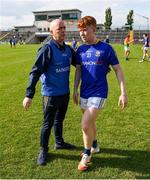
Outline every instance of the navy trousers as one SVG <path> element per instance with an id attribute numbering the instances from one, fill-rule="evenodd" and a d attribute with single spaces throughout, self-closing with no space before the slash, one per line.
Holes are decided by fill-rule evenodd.
<path id="1" fill-rule="evenodd" d="M 41 132 L 41 139 L 40 146 L 46 150 L 48 151 L 48 149 L 49 137 L 51 132 L 51 128 L 54 127 L 54 132 L 56 140 L 56 144 L 60 144 L 64 142 L 63 137 L 63 120 L 64 120 L 68 105 L 70 96 L 71 95 L 67 94 L 65 95 L 57 96 L 53 96 L 49 97 L 45 96 L 42 97 L 43 109 L 44 115 L 43 126 Z"/>

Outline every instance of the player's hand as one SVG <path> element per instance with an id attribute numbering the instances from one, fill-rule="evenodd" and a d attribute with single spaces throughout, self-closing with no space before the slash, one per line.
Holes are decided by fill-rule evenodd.
<path id="1" fill-rule="evenodd" d="M 73 100 L 76 105 L 78 105 L 78 92 L 76 90 L 73 94 Z"/>
<path id="2" fill-rule="evenodd" d="M 128 102 L 128 98 L 127 95 L 120 95 L 118 103 L 118 106 L 122 107 L 120 108 L 123 109 L 127 106 Z"/>
<path id="3" fill-rule="evenodd" d="M 32 103 L 32 99 L 27 97 L 25 97 L 23 101 L 23 106 L 25 110 L 28 110 L 29 106 L 30 107 Z"/>

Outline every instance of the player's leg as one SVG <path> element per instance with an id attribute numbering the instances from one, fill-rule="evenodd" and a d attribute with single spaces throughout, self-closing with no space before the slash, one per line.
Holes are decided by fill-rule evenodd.
<path id="1" fill-rule="evenodd" d="M 96 118 L 95 121 L 93 124 L 93 141 L 91 149 L 91 153 L 98 153 L 100 150 L 100 146 L 98 145 L 97 138 L 96 122 Z M 89 104 L 87 105 L 92 106 L 94 103 L 95 108 L 99 109 L 100 110 L 103 108 L 106 101 L 106 99 L 104 98 L 97 97 L 95 98 L 89 98 L 92 100 L 89 100 Z"/>
<path id="2" fill-rule="evenodd" d="M 146 47 L 145 52 L 145 57 L 147 57 L 150 62 L 150 57 L 148 53 L 148 47 Z"/>
<path id="3" fill-rule="evenodd" d="M 83 155 L 78 167 L 79 170 L 83 171 L 88 169 L 88 162 L 90 161 L 91 155 L 91 149 L 93 145 L 93 141 L 94 139 L 96 143 L 96 120 L 100 111 L 101 108 L 103 107 L 106 100 L 105 98 L 93 97 L 91 97 L 87 99 L 80 98 L 80 104 L 82 109 L 85 109 L 81 111 L 84 112 L 83 117 L 82 115 L 82 120 L 81 125 L 83 134 L 84 150 L 82 154 Z"/>
<path id="4" fill-rule="evenodd" d="M 125 44 L 124 48 L 125 54 L 125 59 L 128 60 L 128 48 Z"/>
<path id="5" fill-rule="evenodd" d="M 124 46 L 124 55 L 126 59 L 127 56 L 127 46 Z"/>
<path id="6" fill-rule="evenodd" d="M 82 121 L 81 124 L 83 135 L 84 149 L 82 158 L 78 166 L 78 169 L 82 171 L 83 171 L 88 169 L 88 164 L 90 160 L 91 156 L 91 149 L 94 137 L 93 128 L 95 122 L 97 117 L 98 117 L 99 111 L 99 109 L 93 108 L 87 108 L 84 113 L 82 117 Z"/>
<path id="7" fill-rule="evenodd" d="M 96 124 L 96 120 L 95 123 L 93 125 L 93 138 L 94 136 L 91 149 L 91 153 L 99 153 L 100 151 L 100 145 L 97 141 L 97 133 Z"/>
<path id="8" fill-rule="evenodd" d="M 143 58 L 142 59 L 144 60 L 146 56 L 146 50 L 144 46 L 143 53 Z"/>
<path id="9" fill-rule="evenodd" d="M 88 108 L 88 110 L 87 108 L 83 115 L 81 124 L 83 135 L 84 147 L 87 149 L 91 149 L 94 137 L 94 130 L 96 130 L 92 128 L 95 127 L 95 122 L 97 117 L 99 113 L 99 109 L 92 108 Z"/>
<path id="10" fill-rule="evenodd" d="M 127 47 L 126 54 L 126 60 L 129 60 L 130 48 L 131 47 Z"/>
<path id="11" fill-rule="evenodd" d="M 100 150 L 100 148 L 97 142 L 97 135 L 96 124 L 96 120 L 94 124 L 93 122 L 93 140 L 91 149 L 91 153 L 98 153 Z M 85 110 L 86 109 L 81 109 L 81 110 L 84 115 Z M 83 153 L 83 151 L 81 154 L 82 157 Z"/>
<path id="12" fill-rule="evenodd" d="M 140 62 L 144 62 L 145 56 L 145 47 L 143 47 L 143 53 L 142 60 L 138 61 Z"/>

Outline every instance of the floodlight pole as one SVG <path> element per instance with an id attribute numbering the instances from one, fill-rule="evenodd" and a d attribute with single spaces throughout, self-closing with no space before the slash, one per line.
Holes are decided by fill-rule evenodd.
<path id="1" fill-rule="evenodd" d="M 139 14 L 138 13 L 134 13 L 137 15 L 147 20 L 147 32 L 149 35 L 149 28 L 150 18 Z"/>

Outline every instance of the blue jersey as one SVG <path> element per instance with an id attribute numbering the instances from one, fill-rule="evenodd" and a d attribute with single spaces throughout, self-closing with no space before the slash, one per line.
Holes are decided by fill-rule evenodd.
<path id="1" fill-rule="evenodd" d="M 77 64 L 81 65 L 81 81 L 80 96 L 83 98 L 96 97 L 107 98 L 108 90 L 108 85 L 106 77 L 109 70 L 109 66 L 119 64 L 118 58 L 117 57 L 113 49 L 109 44 L 100 41 L 95 44 L 89 45 L 82 45 L 78 48 L 77 53 Z"/>
<path id="2" fill-rule="evenodd" d="M 144 37 L 144 47 L 149 47 L 149 38 L 148 37 Z"/>

